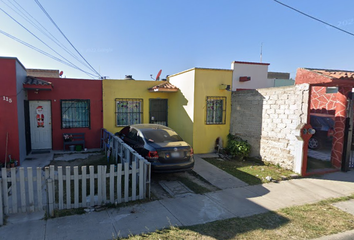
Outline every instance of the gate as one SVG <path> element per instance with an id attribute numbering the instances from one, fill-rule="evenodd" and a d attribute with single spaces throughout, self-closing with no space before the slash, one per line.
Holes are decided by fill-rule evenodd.
<path id="1" fill-rule="evenodd" d="M 167 112 L 168 100 L 166 99 L 150 99 L 150 110 L 149 123 L 159 124 L 167 126 Z"/>
<path id="2" fill-rule="evenodd" d="M 342 171 L 347 171 L 351 169 L 349 168 L 354 168 L 354 145 L 353 124 L 354 118 L 353 109 L 354 105 L 353 101 L 354 101 L 353 93 L 349 93 L 347 107 L 347 114 L 345 130 L 344 148 L 343 155 L 342 167 Z"/>

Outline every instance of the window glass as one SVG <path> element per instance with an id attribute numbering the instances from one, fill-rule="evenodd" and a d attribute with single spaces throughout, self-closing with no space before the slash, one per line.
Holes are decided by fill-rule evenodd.
<path id="1" fill-rule="evenodd" d="M 142 108 L 142 99 L 116 99 L 116 125 L 119 126 L 123 126 L 142 123 L 142 113 L 143 115 Z"/>
<path id="2" fill-rule="evenodd" d="M 207 97 L 206 108 L 206 124 L 225 124 L 226 102 L 226 97 Z"/>
<path id="3" fill-rule="evenodd" d="M 77 128 L 90 127 L 90 101 L 88 100 L 61 100 L 61 110 L 62 128 Z"/>

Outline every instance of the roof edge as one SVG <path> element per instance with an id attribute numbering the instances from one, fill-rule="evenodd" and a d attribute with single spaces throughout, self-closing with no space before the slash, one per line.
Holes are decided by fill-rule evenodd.
<path id="1" fill-rule="evenodd" d="M 21 63 L 17 57 L 12 57 L 0 56 L 0 59 L 5 59 L 14 60 L 18 62 L 23 68 L 25 70 L 27 70 L 23 64 Z"/>
<path id="2" fill-rule="evenodd" d="M 264 63 L 254 62 L 240 61 L 233 61 L 232 63 L 244 64 L 257 65 L 270 65 L 270 63 Z"/>

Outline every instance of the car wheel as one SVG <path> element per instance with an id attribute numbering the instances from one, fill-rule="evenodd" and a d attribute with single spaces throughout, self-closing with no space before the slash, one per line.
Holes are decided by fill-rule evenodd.
<path id="1" fill-rule="evenodd" d="M 321 144 L 318 138 L 315 137 L 311 137 L 308 144 L 308 148 L 315 150 L 320 148 L 321 146 Z"/>

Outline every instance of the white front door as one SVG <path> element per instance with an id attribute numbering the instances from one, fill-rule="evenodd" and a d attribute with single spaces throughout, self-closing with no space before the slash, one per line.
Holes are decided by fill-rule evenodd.
<path id="1" fill-rule="evenodd" d="M 32 150 L 47 149 L 52 149 L 52 138 L 51 115 L 51 101 L 30 101 L 29 104 L 30 115 L 31 141 Z"/>

